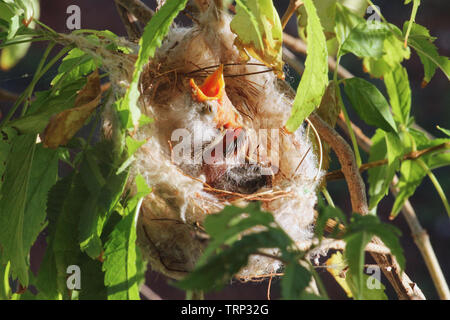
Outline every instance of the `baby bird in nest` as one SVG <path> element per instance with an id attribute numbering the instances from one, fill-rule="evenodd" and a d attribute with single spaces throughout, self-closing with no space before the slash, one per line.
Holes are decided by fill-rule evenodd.
<path id="1" fill-rule="evenodd" d="M 242 118 L 228 97 L 225 90 L 225 84 L 223 72 L 223 65 L 220 65 L 216 71 L 207 77 L 202 85 L 198 86 L 193 78 L 190 79 L 190 84 L 192 91 L 192 97 L 195 101 L 205 104 L 204 110 L 213 114 L 216 127 L 223 133 L 221 140 L 206 150 L 206 160 L 204 156 L 202 169 L 206 177 L 206 183 L 214 188 L 246 194 L 250 194 L 254 193 L 263 187 L 270 187 L 272 182 L 272 176 L 262 174 L 262 166 L 258 163 L 250 163 L 248 152 L 248 139 L 246 133 L 246 129 L 242 123 Z"/>

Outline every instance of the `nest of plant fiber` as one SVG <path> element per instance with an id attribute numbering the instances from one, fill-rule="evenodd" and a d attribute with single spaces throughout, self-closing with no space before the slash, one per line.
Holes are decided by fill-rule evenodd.
<path id="1" fill-rule="evenodd" d="M 137 173 L 145 178 L 152 191 L 142 202 L 137 227 L 138 243 L 153 269 L 178 280 L 192 270 L 207 244 L 201 227 L 206 216 L 220 212 L 227 204 L 242 206 L 251 201 L 261 201 L 263 210 L 273 213 L 275 220 L 292 238 L 300 248 L 308 248 L 312 237 L 316 191 L 322 175 L 308 129 L 301 127 L 294 133 L 288 134 L 281 128 L 289 117 L 293 96 L 271 70 L 256 60 L 244 60 L 233 43 L 236 36 L 230 30 L 231 17 L 224 13 L 219 16 L 206 10 L 192 28 L 174 26 L 144 71 L 140 81 L 141 99 L 139 103 L 143 114 L 155 120 L 151 124 L 139 127 L 133 138 L 148 141 L 136 152 L 130 182 Z M 280 263 L 265 256 L 250 256 L 248 264 L 236 276 L 242 279 L 251 279 L 276 273 L 282 267 Z M 267 254 L 277 254 L 276 249 L 265 249 Z M 222 157 L 217 156 L 219 151 L 223 151 Z M 210 155 L 207 162 L 205 154 Z"/>

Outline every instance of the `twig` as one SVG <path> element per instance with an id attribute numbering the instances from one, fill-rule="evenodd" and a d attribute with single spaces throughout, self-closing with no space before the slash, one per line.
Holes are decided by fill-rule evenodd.
<path id="1" fill-rule="evenodd" d="M 305 54 L 306 54 L 307 46 L 301 39 L 292 36 L 286 33 L 283 33 L 283 43 L 287 46 L 292 50 L 298 53 Z M 338 70 L 338 75 L 342 78 L 349 78 L 354 77 L 350 72 L 343 67 L 339 65 Z M 331 70 L 335 70 L 337 65 L 336 60 L 329 56 L 328 61 L 328 65 Z"/>
<path id="2" fill-rule="evenodd" d="M 150 300 L 163 300 L 162 298 L 147 286 L 145 284 L 143 285 L 142 285 L 140 289 L 140 293 L 147 299 Z"/>
<path id="3" fill-rule="evenodd" d="M 402 158 L 403 161 L 408 160 L 412 160 L 417 159 L 426 154 L 444 149 L 450 148 L 450 143 L 446 142 L 448 143 L 443 143 L 439 145 L 421 150 L 415 151 L 405 154 Z M 375 161 L 367 163 L 361 165 L 359 169 L 360 173 L 372 168 L 388 164 L 388 159 L 383 159 L 381 160 Z M 326 174 L 326 180 L 331 181 L 341 179 L 345 178 L 344 177 L 342 170 L 336 170 Z"/>
<path id="4" fill-rule="evenodd" d="M 327 250 L 331 249 L 338 250 L 345 250 L 346 244 L 347 243 L 343 240 L 334 240 L 330 241 L 323 241 L 319 246 L 314 248 L 314 250 Z M 383 245 L 379 245 L 374 243 L 368 243 L 365 249 L 366 252 L 370 252 L 387 255 L 390 255 L 391 253 L 389 249 Z"/>
<path id="5" fill-rule="evenodd" d="M 5 101 L 12 102 L 16 101 L 19 96 L 20 95 L 15 94 L 4 89 L 0 89 L 0 101 Z"/>
<path id="6" fill-rule="evenodd" d="M 153 17 L 154 13 L 155 12 L 151 9 L 141 1 L 139 0 L 117 0 L 116 2 L 126 9 L 137 18 L 138 21 L 145 25 L 147 24 L 149 20 Z"/>
<path id="7" fill-rule="evenodd" d="M 287 48 L 283 46 L 282 54 L 282 58 L 284 62 L 285 62 L 295 70 L 298 74 L 298 75 L 302 75 L 304 71 L 304 66 L 296 57 L 294 53 Z"/>
<path id="8" fill-rule="evenodd" d="M 286 11 L 281 19 L 282 28 L 283 30 L 286 26 L 288 22 L 294 13 L 299 7 L 303 5 L 303 1 L 299 0 L 290 0 L 289 5 Z"/>
<path id="9" fill-rule="evenodd" d="M 134 41 L 139 40 L 142 34 L 142 29 L 137 19 L 134 14 L 130 13 L 125 7 L 121 5 L 119 0 L 115 0 L 116 7 L 127 33 L 128 37 L 131 41 Z"/>

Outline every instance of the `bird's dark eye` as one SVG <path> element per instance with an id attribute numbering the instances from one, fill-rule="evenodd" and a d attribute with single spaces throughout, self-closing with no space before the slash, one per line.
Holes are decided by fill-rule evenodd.
<path id="1" fill-rule="evenodd" d="M 203 112 L 209 114 L 213 113 L 214 109 L 213 111 L 213 106 L 211 104 L 207 103 L 205 103 L 203 110 Z"/>

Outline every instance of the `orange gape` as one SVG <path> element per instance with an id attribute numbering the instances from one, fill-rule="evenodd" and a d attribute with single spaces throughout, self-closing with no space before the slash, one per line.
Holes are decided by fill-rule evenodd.
<path id="1" fill-rule="evenodd" d="M 218 69 L 212 74 L 207 77 L 203 84 L 199 88 L 192 77 L 190 80 L 190 85 L 192 89 L 192 93 L 193 99 L 199 102 L 213 101 L 217 101 L 217 111 L 214 120 L 216 124 L 217 128 L 222 128 L 229 129 L 242 127 L 237 123 L 238 116 L 233 108 L 231 103 L 226 95 L 225 88 L 225 83 L 223 75 L 223 65 L 220 65 Z"/>

